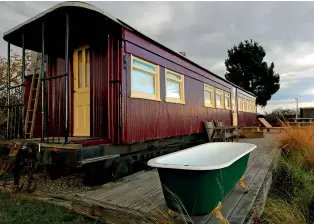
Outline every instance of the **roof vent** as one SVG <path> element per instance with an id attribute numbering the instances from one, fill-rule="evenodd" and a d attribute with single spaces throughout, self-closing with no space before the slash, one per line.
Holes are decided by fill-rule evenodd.
<path id="1" fill-rule="evenodd" d="M 180 55 L 186 56 L 186 53 L 184 52 L 179 52 L 179 54 L 182 54 Z"/>

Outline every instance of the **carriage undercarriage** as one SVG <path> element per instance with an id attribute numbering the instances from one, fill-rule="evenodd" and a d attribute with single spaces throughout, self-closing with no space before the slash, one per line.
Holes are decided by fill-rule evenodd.
<path id="1" fill-rule="evenodd" d="M 32 193 L 36 188 L 36 174 L 43 174 L 53 180 L 60 178 L 74 172 L 80 172 L 84 174 L 84 184 L 88 186 L 93 186 L 106 183 L 123 177 L 147 168 L 146 163 L 149 159 L 162 155 L 170 153 L 189 147 L 204 143 L 204 138 L 203 133 L 187 136 L 183 136 L 144 142 L 132 146 L 128 145 L 94 144 L 93 146 L 93 141 L 99 143 L 101 139 L 75 138 L 69 138 L 69 144 L 52 143 L 41 143 L 39 139 L 13 140 L 0 142 L 0 181 L 3 187 L 10 187 L 15 192 L 25 190 Z M 23 186 L 20 182 L 21 175 L 26 179 Z"/>
<path id="2" fill-rule="evenodd" d="M 36 183 L 33 175 L 36 168 L 37 163 L 36 152 L 33 147 L 29 146 L 22 140 L 20 141 L 9 141 L 0 143 L 0 178 L 1 186 L 5 189 L 12 182 L 13 186 L 12 192 L 16 193 L 24 189 L 29 193 L 35 192 L 36 188 Z M 20 184 L 20 179 L 22 173 L 26 174 L 27 182 L 26 187 L 24 184 Z"/>

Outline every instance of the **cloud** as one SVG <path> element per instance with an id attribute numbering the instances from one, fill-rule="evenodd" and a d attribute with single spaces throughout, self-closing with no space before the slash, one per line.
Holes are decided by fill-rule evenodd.
<path id="1" fill-rule="evenodd" d="M 227 50 L 241 41 L 251 39 L 260 43 L 265 48 L 267 55 L 265 59 L 269 62 L 275 62 L 275 71 L 281 75 L 281 88 L 272 98 L 265 109 L 270 110 L 275 107 L 286 106 L 293 107 L 293 103 L 286 102 L 297 97 L 306 105 L 310 105 L 314 83 L 314 33 L 313 29 L 314 17 L 314 5 L 310 2 L 90 2 L 94 5 L 129 24 L 153 39 L 178 52 L 182 51 L 186 52 L 188 58 L 223 77 L 226 72 L 224 62 L 227 57 Z M 58 3 L 56 2 L 0 2 L 0 34 L 5 31 L 48 8 Z M 0 56 L 6 55 L 6 43 L 0 39 Z"/>
<path id="2" fill-rule="evenodd" d="M 302 94 L 307 95 L 314 95 L 314 88 L 310 89 L 309 89 L 303 92 L 305 93 Z"/>

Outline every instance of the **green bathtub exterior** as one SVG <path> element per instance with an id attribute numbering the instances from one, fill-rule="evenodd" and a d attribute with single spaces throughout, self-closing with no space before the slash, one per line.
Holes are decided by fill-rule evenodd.
<path id="1" fill-rule="evenodd" d="M 238 183 L 240 179 L 245 173 L 249 157 L 248 153 L 229 166 L 221 169 L 200 171 L 196 170 L 170 169 L 168 168 L 158 168 L 158 171 L 163 192 L 168 208 L 176 212 L 192 215 L 201 216 L 205 215 L 211 212 Z M 183 203 L 185 210 L 180 205 L 180 201 L 178 204 L 178 197 L 181 201 L 181 205 Z"/>

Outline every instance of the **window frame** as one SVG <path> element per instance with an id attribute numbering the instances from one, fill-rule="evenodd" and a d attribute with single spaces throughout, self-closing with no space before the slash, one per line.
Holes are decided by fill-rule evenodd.
<path id="1" fill-rule="evenodd" d="M 204 89 L 204 106 L 207 107 L 215 108 L 215 97 L 214 93 L 215 95 L 214 87 L 208 84 L 204 83 L 203 87 Z M 206 102 L 205 98 L 205 94 L 206 90 L 207 92 L 211 92 L 211 103 Z"/>
<path id="2" fill-rule="evenodd" d="M 230 110 L 231 110 L 231 93 L 224 91 L 224 105 L 225 109 Z M 228 108 L 225 104 L 226 96 L 228 98 L 229 106 Z"/>
<path id="3" fill-rule="evenodd" d="M 215 88 L 215 102 L 216 108 L 219 108 L 224 109 L 224 95 L 223 90 L 219 89 L 220 88 Z M 217 104 L 217 96 L 216 98 L 217 93 L 220 94 L 221 105 L 219 107 Z"/>
<path id="4" fill-rule="evenodd" d="M 242 113 L 243 109 L 243 102 L 241 97 L 238 97 L 238 111 L 241 111 Z"/>
<path id="5" fill-rule="evenodd" d="M 130 66 L 131 72 L 130 70 L 131 75 L 130 80 L 130 98 L 144 99 L 149 100 L 161 101 L 160 98 L 160 69 L 158 64 L 155 64 L 144 59 L 138 57 L 131 54 L 131 61 Z M 150 94 L 136 91 L 132 90 L 132 86 L 133 68 L 135 68 L 146 73 L 148 73 L 154 75 L 154 82 L 155 94 Z M 148 70 L 140 66 L 134 64 L 134 59 L 148 65 L 155 67 L 155 72 Z"/>
<path id="6" fill-rule="evenodd" d="M 249 100 L 245 99 L 246 105 L 246 112 L 249 112 Z"/>
<path id="7" fill-rule="evenodd" d="M 89 45 L 82 45 L 82 46 L 75 48 L 73 54 L 73 59 L 74 63 L 73 64 L 73 68 L 74 74 L 77 73 L 77 77 L 74 77 L 74 81 L 73 86 L 74 91 L 81 90 L 87 90 L 91 88 L 90 86 L 87 86 L 87 82 L 86 63 L 86 51 L 88 48 L 89 52 L 89 64 L 91 60 L 91 50 Z M 79 71 L 79 54 L 80 50 L 82 53 L 82 76 L 80 80 Z M 91 70 L 89 70 L 89 82 L 91 79 L 90 74 L 91 76 Z M 82 87 L 79 86 L 80 82 L 82 86 Z M 91 68 L 91 64 L 89 65 L 90 67 L 88 68 Z"/>
<path id="8" fill-rule="evenodd" d="M 175 72 L 172 70 L 165 68 L 165 102 L 172 103 L 185 104 L 185 92 L 184 75 L 183 75 L 179 73 Z M 172 81 L 176 82 L 180 84 L 180 99 L 175 98 L 167 97 L 167 79 L 171 80 Z M 174 79 L 170 77 L 168 77 L 168 72 L 181 77 L 181 79 L 179 80 Z"/>
<path id="9" fill-rule="evenodd" d="M 247 102 L 245 98 L 242 99 L 243 107 L 243 112 L 247 112 Z"/>

